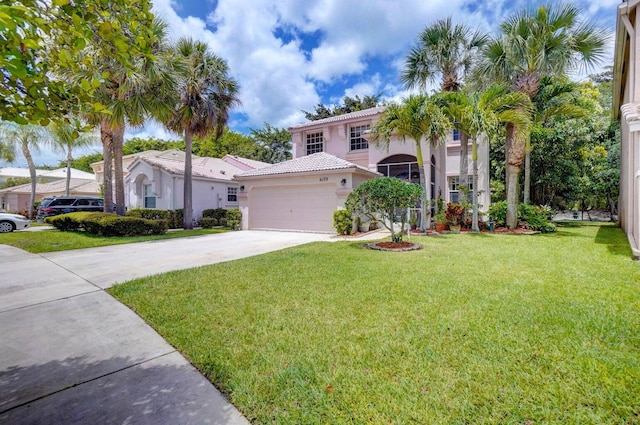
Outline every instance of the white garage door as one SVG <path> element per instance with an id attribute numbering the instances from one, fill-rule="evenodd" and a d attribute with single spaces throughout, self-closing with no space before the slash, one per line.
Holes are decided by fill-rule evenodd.
<path id="1" fill-rule="evenodd" d="M 254 188 L 251 195 L 250 217 L 250 228 L 255 229 L 270 229 L 333 232 L 334 230 L 332 225 L 333 213 L 337 206 L 336 185 L 297 186 L 259 187 Z"/>

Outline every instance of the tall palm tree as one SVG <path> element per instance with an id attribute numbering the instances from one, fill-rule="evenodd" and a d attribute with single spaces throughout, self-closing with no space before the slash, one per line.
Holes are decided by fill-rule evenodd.
<path id="1" fill-rule="evenodd" d="M 184 228 L 189 229 L 193 228 L 192 220 L 193 216 L 192 207 L 192 142 L 194 136 L 204 137 L 215 131 L 218 136 L 222 133 L 227 123 L 230 109 L 240 103 L 238 96 L 239 88 L 237 82 L 228 75 L 229 69 L 226 61 L 209 50 L 206 43 L 182 37 L 177 43 L 175 48 L 177 55 L 186 64 L 185 68 L 178 78 L 178 91 L 180 99 L 171 117 L 164 122 L 168 128 L 185 136 L 184 201 Z"/>
<path id="2" fill-rule="evenodd" d="M 436 82 L 439 76 L 441 90 L 445 92 L 456 92 L 461 89 L 464 76 L 469 72 L 476 61 L 477 55 L 489 38 L 486 34 L 462 24 L 453 25 L 451 17 L 439 20 L 424 29 L 419 38 L 418 44 L 412 48 L 405 60 L 405 64 L 399 80 L 408 88 L 418 88 L 423 91 L 427 90 L 428 85 Z M 460 138 L 461 147 L 459 185 L 464 188 L 468 188 L 468 136 L 462 129 L 456 128 L 461 131 Z"/>
<path id="3" fill-rule="evenodd" d="M 590 24 L 581 22 L 579 18 L 581 11 L 579 7 L 568 3 L 542 5 L 535 10 L 524 9 L 505 20 L 500 26 L 501 34 L 493 39 L 485 46 L 479 72 L 491 78 L 506 82 L 516 91 L 526 94 L 530 99 L 534 99 L 539 90 L 541 78 L 548 75 L 562 76 L 579 67 L 589 68 L 601 62 L 607 52 L 605 48 L 607 37 L 605 31 Z M 517 227 L 518 185 L 518 176 L 523 164 L 528 134 L 511 123 L 506 125 L 506 181 L 508 209 L 506 222 L 509 228 Z"/>
<path id="4" fill-rule="evenodd" d="M 86 132 L 81 133 L 77 131 L 75 127 L 69 124 L 51 124 L 49 130 L 52 137 L 52 141 L 54 149 L 59 150 L 66 153 L 67 170 L 66 175 L 65 196 L 69 196 L 70 192 L 71 168 L 73 157 L 72 149 L 93 146 L 98 141 L 95 134 Z"/>
<path id="5" fill-rule="evenodd" d="M 6 141 L 8 149 L 13 149 L 13 153 L 19 147 L 27 163 L 31 181 L 31 189 L 30 200 L 28 206 L 28 216 L 31 220 L 35 199 L 37 178 L 35 165 L 31 151 L 34 150 L 38 151 L 41 146 L 48 141 L 46 136 L 46 132 L 43 127 L 32 125 L 20 125 L 7 122 L 3 122 L 0 128 L 0 137 Z"/>
<path id="6" fill-rule="evenodd" d="M 393 136 L 404 142 L 408 139 L 415 141 L 416 155 L 420 176 L 420 184 L 423 189 L 421 204 L 421 219 L 420 228 L 423 232 L 427 227 L 426 215 L 427 211 L 426 199 L 428 199 L 425 170 L 422 152 L 421 141 L 426 140 L 434 147 L 443 139 L 451 124 L 440 108 L 436 104 L 431 97 L 425 94 L 419 94 L 406 97 L 401 104 L 393 103 L 387 106 L 381 116 L 372 129 L 370 138 L 376 144 L 388 147 Z"/>
<path id="7" fill-rule="evenodd" d="M 162 120 L 167 120 L 177 99 L 175 75 L 180 64 L 172 55 L 167 40 L 167 24 L 158 19 L 154 19 L 152 30 L 157 41 L 151 47 L 154 55 L 137 57 L 133 70 L 123 67 L 121 63 L 109 57 L 101 57 L 94 59 L 106 78 L 105 82 L 96 90 L 95 99 L 106 106 L 106 113 L 99 112 L 85 118 L 92 124 L 100 127 L 101 140 L 103 145 L 104 167 L 104 197 L 105 211 L 112 211 L 112 195 L 115 191 L 116 213 L 123 216 L 125 212 L 124 199 L 124 186 L 122 156 L 125 128 L 127 126 L 140 127 L 150 116 Z M 115 190 L 112 186 L 114 182 Z"/>
<path id="8" fill-rule="evenodd" d="M 469 94 L 463 91 L 459 92 L 442 93 L 438 97 L 437 102 L 448 117 L 454 121 L 459 129 L 467 134 L 472 143 L 472 170 L 473 186 L 472 203 L 473 207 L 472 224 L 472 231 L 479 232 L 478 216 L 478 142 L 481 137 L 492 138 L 497 132 L 500 123 L 514 123 L 527 128 L 530 124 L 529 113 L 531 109 L 531 102 L 527 96 L 521 93 L 510 91 L 505 85 L 494 85 L 480 93 L 476 92 Z"/>

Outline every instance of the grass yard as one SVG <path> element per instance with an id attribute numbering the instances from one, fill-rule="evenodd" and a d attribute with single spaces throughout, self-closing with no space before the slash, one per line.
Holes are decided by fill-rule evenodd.
<path id="1" fill-rule="evenodd" d="M 624 233 L 610 224 L 568 224 L 560 227 L 558 233 L 542 235 L 452 235 L 411 238 L 424 244 L 424 250 L 402 253 L 365 250 L 356 242 L 316 243 L 251 258 L 133 281 L 111 288 L 110 292 L 137 312 L 179 350 L 254 423 L 303 424 L 412 424 L 640 424 L 640 263 L 633 262 Z"/>
<path id="2" fill-rule="evenodd" d="M 0 234 L 0 244 L 10 245 L 27 251 L 33 253 L 39 253 L 97 247 L 155 240 L 195 236 L 225 232 L 229 229 L 201 229 L 172 231 L 162 235 L 156 235 L 125 237 L 105 237 L 92 235 L 84 232 L 62 232 L 56 229 L 34 232 L 28 232 L 22 231 Z"/>

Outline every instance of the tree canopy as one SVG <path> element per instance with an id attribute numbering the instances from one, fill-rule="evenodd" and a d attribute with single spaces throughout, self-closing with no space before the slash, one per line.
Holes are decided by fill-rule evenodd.
<path id="1" fill-rule="evenodd" d="M 357 94 L 355 97 L 345 96 L 342 101 L 342 105 L 326 106 L 322 104 L 316 105 L 315 112 L 302 111 L 308 120 L 313 121 L 358 111 L 372 108 L 379 105 L 381 96 L 379 93 L 374 95 L 366 95 L 361 99 Z"/>

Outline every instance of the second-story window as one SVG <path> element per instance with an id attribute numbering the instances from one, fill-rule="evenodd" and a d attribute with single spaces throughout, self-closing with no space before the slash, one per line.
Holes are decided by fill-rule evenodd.
<path id="1" fill-rule="evenodd" d="M 362 137 L 364 132 L 370 130 L 370 126 L 368 123 L 367 125 L 353 126 L 350 127 L 349 139 L 350 143 L 350 151 L 361 150 L 368 149 L 368 141 Z"/>
<path id="2" fill-rule="evenodd" d="M 455 129 L 453 131 L 453 141 L 460 141 L 461 139 L 460 134 L 460 130 L 456 129 Z"/>
<path id="3" fill-rule="evenodd" d="M 316 133 L 310 133 L 306 134 L 306 154 L 309 155 L 314 153 L 323 152 L 324 148 L 323 132 L 318 132 Z"/>

